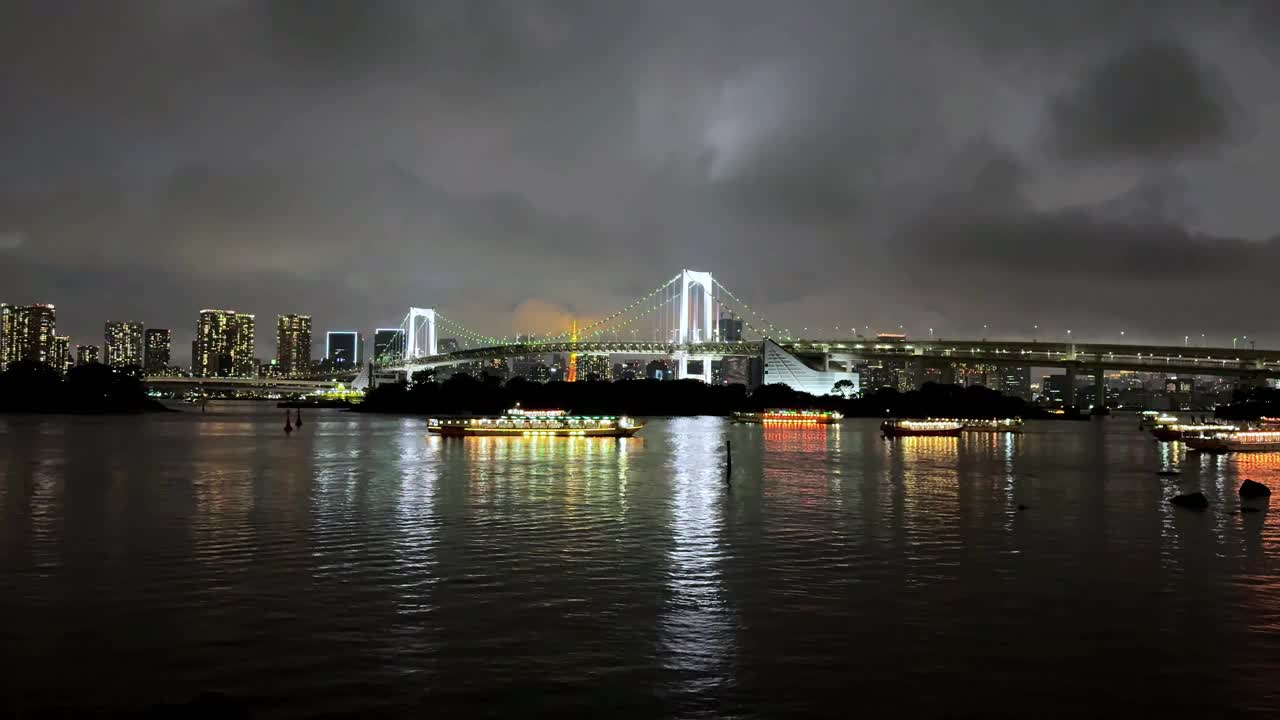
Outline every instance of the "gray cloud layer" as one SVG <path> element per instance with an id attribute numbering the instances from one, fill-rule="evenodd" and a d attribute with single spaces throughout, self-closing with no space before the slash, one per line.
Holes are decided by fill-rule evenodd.
<path id="1" fill-rule="evenodd" d="M 1113 0 L 1080 3 L 830 2 L 382 2 L 209 0 L 186 3 L 13 2 L 0 9 L 0 88 L 0 301 L 56 301 L 62 328 L 77 341 L 99 341 L 103 320 L 128 317 L 175 328 L 181 349 L 202 306 L 232 306 L 258 313 L 311 312 L 322 329 L 395 324 L 409 304 L 431 305 L 495 335 L 610 311 L 684 267 L 710 269 L 769 315 L 791 326 L 937 327 L 951 336 L 975 333 L 984 323 L 1013 336 L 1034 322 L 1108 338 L 1123 324 L 1131 337 L 1166 340 L 1201 328 L 1280 341 L 1269 325 L 1279 210 L 1269 195 L 1280 179 L 1280 88 L 1273 82 L 1280 15 L 1271 3 Z"/>

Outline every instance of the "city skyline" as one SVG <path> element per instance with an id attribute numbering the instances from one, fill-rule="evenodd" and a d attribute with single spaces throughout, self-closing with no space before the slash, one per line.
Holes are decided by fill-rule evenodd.
<path id="1" fill-rule="evenodd" d="M 83 343 L 111 318 L 133 318 L 174 330 L 180 363 L 193 337 L 192 314 L 209 305 L 241 307 L 264 318 L 305 310 L 326 327 L 372 329 L 396 324 L 406 306 L 442 308 L 462 323 L 494 335 L 553 332 L 612 313 L 675 266 L 713 269 L 776 320 L 789 326 L 864 327 L 979 338 L 984 327 L 1027 338 L 1033 325 L 1099 340 L 1125 330 L 1140 342 L 1170 341 L 1203 332 L 1279 345 L 1268 313 L 1280 210 L 1266 196 L 1280 178 L 1280 125 L 1270 121 L 1276 14 L 1262 4 L 1091 2 L 1068 9 L 1015 3 L 996 12 L 960 12 L 945 3 L 816 3 L 800 14 L 775 3 L 704 3 L 660 14 L 621 4 L 499 5 L 473 15 L 430 4 L 359 3 L 292 10 L 241 2 L 174 6 L 157 20 L 148 5 L 71 3 L 92 21 L 67 24 L 68 6 L 19 2 L 0 32 L 12 59 L 2 71 L 14 94 L 0 123 L 0 282 L 10 303 L 51 302 L 65 309 L 59 331 Z M 1229 314 L 1203 297 L 1236 298 Z M 108 93 L 124 77 L 138 92 Z M 47 47 L 83 48 L 51 59 Z"/>

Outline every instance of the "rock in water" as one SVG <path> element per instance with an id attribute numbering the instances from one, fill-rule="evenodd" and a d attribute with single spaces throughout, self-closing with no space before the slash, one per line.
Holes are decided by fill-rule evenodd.
<path id="1" fill-rule="evenodd" d="M 1269 497 L 1271 493 L 1270 489 L 1265 485 L 1249 479 L 1245 479 L 1239 489 L 1239 497 L 1247 499 Z"/>
<path id="2" fill-rule="evenodd" d="M 1207 508 L 1209 504 L 1207 499 L 1201 491 L 1192 493 L 1180 495 L 1170 498 L 1169 502 L 1177 506 L 1192 509 L 1202 510 Z"/>

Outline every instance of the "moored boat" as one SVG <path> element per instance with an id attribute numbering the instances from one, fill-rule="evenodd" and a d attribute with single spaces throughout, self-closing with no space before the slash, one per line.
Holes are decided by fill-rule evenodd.
<path id="1" fill-rule="evenodd" d="M 885 437 L 926 436 L 958 437 L 964 428 L 964 424 L 958 420 L 945 420 L 935 419 L 921 420 L 896 419 L 884 421 L 881 426 L 881 430 Z"/>
<path id="2" fill-rule="evenodd" d="M 1159 411 L 1148 410 L 1141 412 L 1139 420 L 1139 429 L 1141 430 L 1166 425 L 1176 424 L 1179 419 L 1175 416 Z"/>
<path id="3" fill-rule="evenodd" d="M 782 410 L 772 409 L 759 412 L 734 412 L 733 421 L 739 423 L 775 425 L 801 425 L 805 426 L 820 425 L 829 425 L 837 423 L 844 417 L 841 413 L 833 411 L 807 410 Z"/>
<path id="4" fill-rule="evenodd" d="M 644 426 L 627 416 L 581 416 L 569 414 L 562 410 L 524 410 L 517 408 L 498 416 L 457 416 L 428 418 L 428 432 L 446 437 L 606 437 L 619 438 L 632 436 Z"/>
<path id="5" fill-rule="evenodd" d="M 1011 433 L 1018 433 L 1022 431 L 1023 422 L 1021 418 L 1003 418 L 999 419 L 980 419 L 963 421 L 963 431 L 968 432 Z"/>
<path id="6" fill-rule="evenodd" d="M 1239 430 L 1225 431 L 1219 430 L 1183 438 L 1189 449 L 1204 452 L 1264 452 L 1280 450 L 1280 431 L 1264 430 Z"/>

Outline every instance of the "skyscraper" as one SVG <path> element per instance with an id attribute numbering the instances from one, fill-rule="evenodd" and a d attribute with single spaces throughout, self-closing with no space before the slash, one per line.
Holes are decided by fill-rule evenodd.
<path id="1" fill-rule="evenodd" d="M 394 362 L 402 357 L 404 350 L 404 330 L 400 328 L 377 328 L 374 335 L 374 358 L 376 362 L 387 364 Z"/>
<path id="2" fill-rule="evenodd" d="M 171 333 L 170 329 L 154 328 L 145 330 L 145 369 L 148 374 L 160 374 L 165 372 L 171 362 Z"/>
<path id="3" fill-rule="evenodd" d="M 0 371 L 3 371 L 7 365 L 9 356 L 9 343 L 13 333 L 12 326 L 12 320 L 13 316 L 9 305 L 4 303 L 0 303 Z"/>
<path id="4" fill-rule="evenodd" d="M 360 341 L 359 334 L 354 331 L 329 331 L 326 336 L 326 352 L 325 359 L 334 365 L 355 364 L 360 363 L 359 349 Z"/>
<path id="5" fill-rule="evenodd" d="M 0 362 L 4 367 L 21 360 L 27 360 L 52 364 L 53 339 L 55 335 L 56 316 L 54 305 L 34 304 L 25 306 L 0 306 Z"/>
<path id="6" fill-rule="evenodd" d="M 114 367 L 136 366 L 142 367 L 144 359 L 144 341 L 143 326 L 142 322 L 124 321 L 110 321 L 105 324 L 104 360 L 107 365 Z"/>
<path id="7" fill-rule="evenodd" d="M 311 337 L 312 321 L 309 315 L 286 314 L 277 316 L 276 355 L 279 371 L 286 375 L 296 375 L 310 372 L 312 363 L 312 344 Z"/>
<path id="8" fill-rule="evenodd" d="M 197 326 L 196 337 L 192 345 L 192 375 L 203 377 L 252 376 L 257 372 L 254 350 L 255 320 L 254 315 L 237 313 L 233 310 L 206 309 L 201 311 Z"/>
<path id="9" fill-rule="evenodd" d="M 235 318 L 232 348 L 232 364 L 234 375 L 241 377 L 253 377 L 258 375 L 259 364 L 255 356 L 255 345 L 256 323 L 255 316 L 251 314 L 237 314 Z"/>
<path id="10" fill-rule="evenodd" d="M 99 358 L 99 348 L 95 345 L 76 345 L 76 361 L 77 365 L 84 365 L 98 362 Z"/>
<path id="11" fill-rule="evenodd" d="M 53 336 L 51 344 L 50 361 L 48 363 L 61 373 L 65 373 L 73 367 L 73 360 L 70 349 L 70 338 L 67 336 Z"/>
<path id="12" fill-rule="evenodd" d="M 612 369 L 609 363 L 609 357 L 604 355 L 591 355 L 583 354 L 576 357 L 577 368 L 577 379 L 581 381 L 590 379 L 607 381 L 612 379 Z"/>

